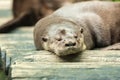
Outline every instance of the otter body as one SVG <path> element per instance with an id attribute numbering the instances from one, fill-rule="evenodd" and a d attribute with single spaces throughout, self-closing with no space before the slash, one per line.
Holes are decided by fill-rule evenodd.
<path id="1" fill-rule="evenodd" d="M 37 23 L 35 28 L 34 31 L 34 39 L 35 45 L 38 50 L 43 49 L 53 52 L 57 55 L 62 56 L 70 54 L 73 54 L 88 49 L 101 48 L 106 47 L 110 45 L 114 45 L 115 43 L 119 43 L 120 41 L 120 3 L 110 2 L 106 2 L 95 1 L 91 2 L 84 2 L 73 4 L 70 5 L 62 8 L 56 11 L 52 14 L 49 16 L 42 19 Z M 120 46 L 116 48 L 118 49 L 119 48 L 120 50 Z"/>

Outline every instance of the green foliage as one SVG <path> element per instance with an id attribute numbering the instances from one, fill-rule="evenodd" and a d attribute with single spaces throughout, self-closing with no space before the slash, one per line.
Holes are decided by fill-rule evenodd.
<path id="1" fill-rule="evenodd" d="M 0 80 L 7 80 L 7 78 L 2 70 L 0 70 Z"/>
<path id="2" fill-rule="evenodd" d="M 120 0 L 111 0 L 114 1 L 120 1 Z"/>

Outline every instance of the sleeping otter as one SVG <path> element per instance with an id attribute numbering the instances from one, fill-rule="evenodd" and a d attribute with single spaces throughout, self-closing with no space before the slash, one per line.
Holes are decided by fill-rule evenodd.
<path id="1" fill-rule="evenodd" d="M 34 41 L 35 45 L 38 50 L 43 49 L 53 52 L 57 55 L 60 56 L 77 53 L 83 51 L 87 49 L 91 49 L 105 47 L 111 45 L 113 45 L 120 42 L 120 3 L 110 2 L 106 2 L 94 1 L 92 2 L 83 2 L 69 5 L 62 8 L 56 11 L 52 14 L 40 20 L 36 25 L 34 31 Z M 120 49 L 120 46 L 116 47 Z"/>
<path id="2" fill-rule="evenodd" d="M 0 33 L 2 33 L 9 32 L 18 27 L 23 26 L 31 26 L 35 24 L 38 20 L 50 14 L 57 9 L 64 5 L 69 4 L 75 2 L 82 1 L 80 0 L 13 0 L 13 7 L 12 5 L 13 16 L 14 18 L 10 21 L 1 26 L 0 27 Z"/>

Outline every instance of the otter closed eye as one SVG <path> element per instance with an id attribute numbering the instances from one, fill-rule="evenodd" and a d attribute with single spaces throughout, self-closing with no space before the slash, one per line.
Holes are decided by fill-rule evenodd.
<path id="1" fill-rule="evenodd" d="M 42 41 L 47 42 L 48 39 L 43 37 L 42 40 Z"/>
<path id="2" fill-rule="evenodd" d="M 60 41 L 63 40 L 61 39 L 63 38 L 59 38 L 55 40 Z"/>
<path id="3" fill-rule="evenodd" d="M 78 36 L 74 36 L 74 38 L 78 38 Z"/>

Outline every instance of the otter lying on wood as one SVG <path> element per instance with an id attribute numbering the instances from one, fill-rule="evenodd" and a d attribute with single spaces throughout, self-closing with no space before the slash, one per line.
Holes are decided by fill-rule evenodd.
<path id="1" fill-rule="evenodd" d="M 12 9 L 13 13 L 13 17 L 15 17 L 10 21 L 1 26 L 0 27 L 0 33 L 2 33 L 9 32 L 18 27 L 23 26 L 31 26 L 35 24 L 38 20 L 50 14 L 57 9 L 64 5 L 75 2 L 79 1 L 81 0 L 13 0 L 13 7 L 12 5 L 13 9 L 12 7 L 13 11 Z"/>
<path id="2" fill-rule="evenodd" d="M 34 30 L 34 41 L 35 45 L 38 50 L 42 49 L 50 51 L 55 53 L 56 55 L 61 56 L 77 53 L 83 51 L 87 49 L 101 48 L 111 45 L 115 44 L 120 42 L 120 3 L 110 2 L 106 2 L 94 1 L 92 2 L 83 2 L 69 5 L 62 8 L 56 11 L 52 14 L 51 15 L 44 18 L 39 21 L 38 22 Z M 120 50 L 120 46 L 118 46 L 117 49 L 119 48 Z M 111 48 L 106 48 L 109 49 Z"/>

